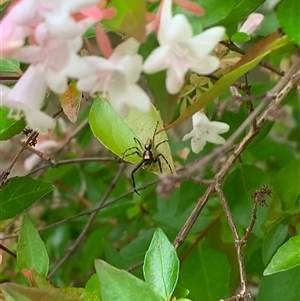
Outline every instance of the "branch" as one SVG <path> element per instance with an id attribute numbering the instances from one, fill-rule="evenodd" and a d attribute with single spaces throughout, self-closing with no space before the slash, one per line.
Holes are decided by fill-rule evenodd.
<path id="1" fill-rule="evenodd" d="M 68 249 L 65 255 L 64 256 L 57 264 L 49 274 L 47 278 L 51 278 L 64 263 L 75 251 L 80 244 L 84 238 L 88 230 L 94 221 L 99 211 L 100 210 L 93 212 L 90 216 L 84 227 L 74 243 Z M 124 170 L 125 165 L 122 165 L 119 169 L 118 173 L 116 175 L 110 184 L 107 190 L 99 203 L 99 207 L 102 207 L 111 193 L 120 177 Z"/>

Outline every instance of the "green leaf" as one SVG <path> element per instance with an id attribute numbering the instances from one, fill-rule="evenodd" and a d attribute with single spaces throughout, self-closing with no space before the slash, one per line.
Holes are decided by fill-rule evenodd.
<path id="1" fill-rule="evenodd" d="M 125 119 L 121 119 L 114 111 L 106 100 L 98 98 L 94 100 L 90 111 L 89 118 L 90 127 L 94 135 L 106 148 L 110 150 L 121 158 L 123 154 L 128 148 L 135 147 L 140 148 L 135 141 L 134 136 L 140 141 L 142 146 L 144 146 L 147 140 L 152 139 L 158 121 L 158 129 L 162 129 L 162 121 L 157 111 L 153 105 L 151 105 L 149 113 L 145 113 L 135 109 L 131 108 L 129 115 Z M 155 156 L 162 152 L 174 172 L 174 169 L 170 148 L 168 143 L 162 143 L 157 150 L 153 149 Z M 124 158 L 125 160 L 134 164 L 140 163 L 142 159 L 136 154 L 134 154 Z M 156 145 L 160 142 L 167 140 L 165 130 L 156 135 L 154 145 Z M 161 160 L 163 172 L 170 173 L 170 169 L 165 161 Z M 152 164 L 150 171 L 158 174 L 159 172 L 158 164 Z M 140 151 L 143 152 L 144 148 Z"/>
<path id="2" fill-rule="evenodd" d="M 288 270 L 300 265 L 300 236 L 298 233 L 298 235 L 291 238 L 284 244 L 279 248 L 271 260 L 270 264 L 268 265 L 263 274 L 265 276 L 284 271 Z"/>
<path id="3" fill-rule="evenodd" d="M 300 272 L 300 267 L 299 266 L 287 271 L 275 274 L 269 276 L 265 276 L 260 279 L 258 295 L 256 300 L 259 301 L 276 301 L 299 301 L 299 294 Z"/>
<path id="4" fill-rule="evenodd" d="M 176 252 L 173 246 L 168 239 L 164 233 L 161 229 L 157 229 L 154 234 L 151 243 L 147 252 L 146 253 L 143 268 L 144 276 L 146 281 L 163 299 L 167 300 L 171 299 L 172 294 L 174 291 L 176 284 L 178 280 L 179 268 L 179 260 Z"/>
<path id="5" fill-rule="evenodd" d="M 95 272 L 89 279 L 85 286 L 86 294 L 85 298 L 83 299 L 86 301 L 101 301 L 101 294 L 99 282 L 98 276 Z"/>
<path id="6" fill-rule="evenodd" d="M 17 264 L 20 271 L 22 272 L 23 269 L 27 269 L 29 270 L 33 268 L 42 276 L 46 277 L 48 272 L 49 266 L 49 260 L 47 252 L 44 244 L 40 237 L 38 232 L 35 228 L 27 214 L 26 213 L 23 217 L 22 223 L 19 235 L 19 240 L 17 246 Z"/>
<path id="7" fill-rule="evenodd" d="M 44 289 L 28 287 L 22 286 L 18 284 L 12 283 L 5 283 L 0 286 L 2 292 L 9 295 L 17 301 L 56 301 L 60 300 L 67 301 L 79 301 L 83 300 L 80 297 L 70 296 L 67 294 L 62 292 L 57 289 Z"/>
<path id="8" fill-rule="evenodd" d="M 289 226 L 279 223 L 275 223 L 267 233 L 264 239 L 263 244 L 263 254 L 262 252 L 263 257 L 263 261 L 265 265 L 268 264 L 271 258 L 274 254 L 277 249 L 283 242 L 286 238 L 288 231 Z"/>
<path id="9" fill-rule="evenodd" d="M 14 136 L 18 134 L 23 130 L 26 125 L 24 118 L 17 120 L 9 118 L 10 109 L 6 107 L 0 107 L 0 140 L 7 140 Z"/>
<path id="10" fill-rule="evenodd" d="M 101 260 L 95 260 L 95 267 L 99 278 L 102 298 L 103 300 L 126 301 L 140 300 L 147 301 L 162 301 L 162 299 L 152 290 L 148 284 L 137 278 L 125 271 L 117 269 L 111 266 L 105 262 Z"/>
<path id="11" fill-rule="evenodd" d="M 220 299 L 228 294 L 228 288 L 230 280 L 230 272 L 231 268 L 226 255 L 214 248 L 212 248 L 205 244 L 202 244 L 193 250 L 186 259 L 182 262 L 180 278 L 182 283 L 191 291 L 189 296 L 191 300 L 196 300 L 215 301 Z"/>
<path id="12" fill-rule="evenodd" d="M 249 41 L 250 39 L 249 35 L 243 32 L 238 32 L 234 34 L 231 37 L 231 41 L 235 43 L 243 43 Z"/>
<path id="13" fill-rule="evenodd" d="M 282 205 L 282 207 L 285 211 L 287 210 L 291 210 L 293 211 L 298 210 L 296 206 L 297 200 L 300 194 L 300 175 L 299 171 L 300 165 L 300 159 L 292 161 L 279 171 L 276 176 L 274 180 L 274 190 L 279 197 Z"/>
<path id="14" fill-rule="evenodd" d="M 0 201 L 1 199 L 0 208 L 0 220 L 3 220 L 15 217 L 17 215 L 22 212 L 26 209 L 36 201 L 44 196 L 53 190 L 54 186 L 50 183 L 35 180 L 29 177 L 23 176 L 25 177 L 14 177 L 9 180 L 9 183 L 0 189 Z"/>
<path id="15" fill-rule="evenodd" d="M 0 59 L 0 70 L 1 72 L 12 73 L 16 73 L 21 74 L 23 73 L 20 68 L 20 62 L 14 59 Z"/>
<path id="16" fill-rule="evenodd" d="M 280 24 L 280 25 L 285 33 L 294 41 L 300 46 L 300 33 L 299 29 L 300 11 L 300 1 L 298 0 L 283 0 L 278 4 L 277 9 L 277 17 Z"/>
<path id="17" fill-rule="evenodd" d="M 113 19 L 109 20 L 103 20 L 102 23 L 106 26 L 110 27 L 114 31 L 120 32 L 135 38 L 140 42 L 144 42 L 146 38 L 146 1 L 144 0 L 135 1 L 129 0 L 111 0 L 107 6 L 108 7 L 112 7 L 116 9 L 116 15 Z"/>

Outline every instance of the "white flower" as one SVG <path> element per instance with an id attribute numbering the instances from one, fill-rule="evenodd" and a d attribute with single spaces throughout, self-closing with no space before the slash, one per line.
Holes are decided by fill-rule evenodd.
<path id="1" fill-rule="evenodd" d="M 93 70 L 90 75 L 80 78 L 77 84 L 77 88 L 82 91 L 91 93 L 100 92 L 107 96 L 114 110 L 121 116 L 126 116 L 128 112 L 128 107 L 131 106 L 143 111 L 148 111 L 150 107 L 150 99 L 146 93 L 137 83 L 140 76 L 142 65 L 142 57 L 137 54 L 139 45 L 132 37 L 123 43 L 117 46 L 111 56 L 107 59 L 95 56 L 85 57 L 84 58 L 90 65 L 91 70 Z"/>
<path id="2" fill-rule="evenodd" d="M 248 34 L 249 35 L 250 35 L 256 31 L 261 25 L 264 19 L 264 15 L 263 15 L 259 13 L 253 13 L 249 15 L 247 19 L 243 24 L 240 29 L 239 32 L 243 32 Z"/>
<path id="3" fill-rule="evenodd" d="M 229 131 L 229 125 L 225 123 L 221 122 L 214 121 L 210 121 L 205 114 L 201 112 L 198 112 L 192 116 L 193 124 L 193 129 L 189 134 L 184 135 L 183 140 L 188 140 L 186 139 L 192 138 L 191 143 L 192 151 L 195 153 L 199 153 L 203 149 L 206 144 L 206 142 L 210 142 L 216 144 L 225 144 L 225 139 L 218 135 Z"/>
<path id="4" fill-rule="evenodd" d="M 43 103 L 47 88 L 45 80 L 43 74 L 38 69 L 33 66 L 30 66 L 15 85 L 12 89 L 2 85 L 0 85 L 0 95 L 1 101 L 0 106 L 6 106 L 12 109 L 16 110 L 16 113 L 12 116 L 19 120 L 21 116 L 21 110 L 24 114 L 29 127 L 39 132 L 44 133 L 55 126 L 55 120 L 40 110 L 43 104 Z"/>
<path id="5" fill-rule="evenodd" d="M 144 73 L 155 73 L 167 69 L 166 89 L 171 94 L 178 93 L 184 84 L 184 78 L 186 73 L 191 70 L 199 74 L 210 74 L 218 68 L 220 63 L 218 58 L 210 54 L 222 38 L 225 32 L 225 27 L 215 27 L 207 30 L 193 37 L 192 26 L 184 15 L 178 14 L 173 17 L 171 15 L 171 6 L 170 1 L 164 1 L 158 34 L 158 39 L 160 46 L 152 51 L 152 52 L 146 60 L 143 66 Z"/>

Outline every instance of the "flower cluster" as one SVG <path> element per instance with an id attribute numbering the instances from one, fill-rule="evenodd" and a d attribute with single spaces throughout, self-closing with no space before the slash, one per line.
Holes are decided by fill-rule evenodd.
<path id="1" fill-rule="evenodd" d="M 39 132 L 45 132 L 55 126 L 55 121 L 41 110 L 48 89 L 58 94 L 62 94 L 67 90 L 69 78 L 77 80 L 77 87 L 80 91 L 88 92 L 92 95 L 102 93 L 110 102 L 113 108 L 119 115 L 124 116 L 129 112 L 128 108 L 132 106 L 146 112 L 150 109 L 150 100 L 148 95 L 137 83 L 142 72 L 153 73 L 166 70 L 166 89 L 171 94 L 176 94 L 183 88 L 187 71 L 192 71 L 198 74 L 208 74 L 215 71 L 219 67 L 220 61 L 212 53 L 217 44 L 225 34 L 225 29 L 221 27 L 214 27 L 194 36 L 191 25 L 186 17 L 182 14 L 172 15 L 172 0 L 161 0 L 160 8 L 152 24 L 158 24 L 157 29 L 149 23 L 147 27 L 156 30 L 159 47 L 153 50 L 144 63 L 141 56 L 138 52 L 140 44 L 134 38 L 130 38 L 116 47 L 114 51 L 104 50 L 107 40 L 98 38 L 106 35 L 97 35 L 97 43 L 106 57 L 100 57 L 95 55 L 82 57 L 78 55 L 83 43 L 82 37 L 88 28 L 95 25 L 96 29 L 104 15 L 99 0 L 20 0 L 11 5 L 7 14 L 0 23 L 1 39 L 1 50 L 2 58 L 13 58 L 29 65 L 27 69 L 13 88 L 0 85 L 1 106 L 7 106 L 13 109 L 11 116 L 18 118 L 24 114 L 29 127 Z"/>

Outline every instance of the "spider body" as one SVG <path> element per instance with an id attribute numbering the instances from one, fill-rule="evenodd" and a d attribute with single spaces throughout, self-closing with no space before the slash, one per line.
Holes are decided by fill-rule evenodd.
<path id="1" fill-rule="evenodd" d="M 173 172 L 171 167 L 169 163 L 165 157 L 162 153 L 158 153 L 157 155 L 154 155 L 153 150 L 157 150 L 158 146 L 168 141 L 169 140 L 165 140 L 160 142 L 156 145 L 155 144 L 155 134 L 157 130 L 158 125 L 158 121 L 152 138 L 148 138 L 143 148 L 142 146 L 141 141 L 134 137 L 134 140 L 138 146 L 131 147 L 127 149 L 123 152 L 122 159 L 135 154 L 142 158 L 141 162 L 135 166 L 131 173 L 132 182 L 133 186 L 135 192 L 139 195 L 139 193 L 136 189 L 134 175 L 137 170 L 144 165 L 145 166 L 150 165 L 150 169 L 153 163 L 158 163 L 159 169 L 162 174 L 162 171 L 161 158 L 165 161 L 169 168 L 171 172 Z M 127 152 L 131 150 L 133 150 L 132 152 L 128 153 Z"/>

